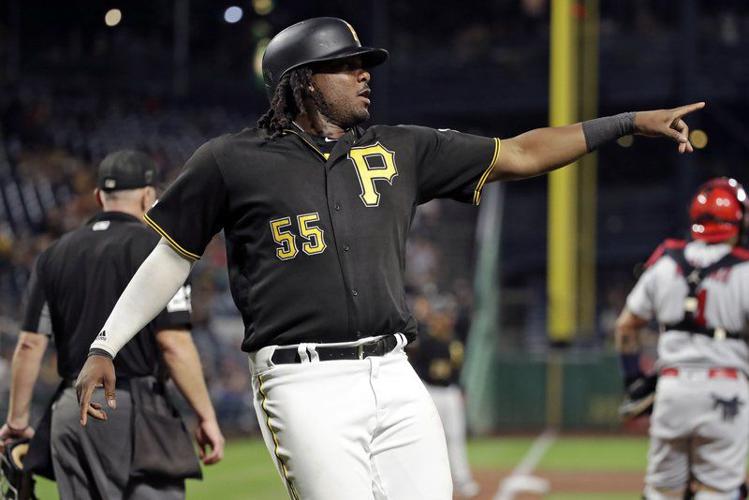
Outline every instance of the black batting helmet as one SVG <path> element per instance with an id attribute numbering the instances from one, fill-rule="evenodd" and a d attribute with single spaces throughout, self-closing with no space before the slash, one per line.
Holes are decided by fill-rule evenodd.
<path id="1" fill-rule="evenodd" d="M 383 49 L 362 46 L 357 34 L 351 25 L 342 19 L 331 17 L 320 17 L 302 21 L 284 29 L 270 41 L 265 51 L 262 62 L 263 77 L 268 97 L 272 98 L 277 86 L 284 74 L 291 70 L 310 63 L 328 61 L 355 56 L 362 56 L 365 67 L 372 67 L 382 63 L 388 58 L 388 52 Z"/>

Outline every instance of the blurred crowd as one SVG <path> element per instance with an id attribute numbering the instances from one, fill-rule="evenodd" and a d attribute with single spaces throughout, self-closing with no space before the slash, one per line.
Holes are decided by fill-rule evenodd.
<path id="1" fill-rule="evenodd" d="M 0 180 L 0 415 L 6 411 L 9 369 L 18 329 L 21 298 L 35 257 L 60 235 L 82 224 L 98 210 L 93 195 L 97 164 L 108 152 L 126 147 L 148 152 L 159 165 L 162 188 L 174 179 L 193 150 L 210 137 L 252 125 L 256 119 L 219 108 L 200 109 L 165 103 L 155 98 L 96 96 L 87 93 L 60 95 L 26 87 L 13 95 L 5 94 L 1 103 Z M 211 395 L 223 426 L 230 433 L 254 432 L 257 426 L 252 408 L 246 355 L 239 350 L 244 330 L 229 290 L 224 244 L 219 233 L 193 270 L 193 337 L 201 355 Z M 410 302 L 422 320 L 429 315 L 431 303 L 447 304 L 460 338 L 466 338 L 470 322 L 473 237 L 473 209 L 435 200 L 417 211 L 407 255 L 407 284 Z M 54 349 L 50 349 L 40 380 L 36 403 L 41 406 L 57 383 Z"/>

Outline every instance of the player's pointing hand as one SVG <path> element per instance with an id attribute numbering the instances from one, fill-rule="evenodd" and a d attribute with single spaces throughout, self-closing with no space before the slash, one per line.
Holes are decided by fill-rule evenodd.
<path id="1" fill-rule="evenodd" d="M 654 137 L 663 136 L 670 137 L 679 144 L 678 149 L 680 153 L 693 152 L 693 148 L 689 140 L 689 127 L 683 119 L 686 115 L 705 107 L 705 102 L 698 102 L 692 104 L 681 106 L 676 108 L 661 110 L 645 111 L 636 113 L 634 122 L 636 134 Z"/>
<path id="2" fill-rule="evenodd" d="M 105 398 L 110 409 L 116 409 L 115 386 L 116 378 L 112 359 L 107 356 L 92 354 L 87 359 L 79 374 L 75 386 L 78 402 L 80 406 L 80 423 L 85 427 L 88 415 L 100 420 L 107 420 L 107 414 L 99 403 L 91 402 L 91 398 L 95 388 L 103 386 L 105 391 Z"/>

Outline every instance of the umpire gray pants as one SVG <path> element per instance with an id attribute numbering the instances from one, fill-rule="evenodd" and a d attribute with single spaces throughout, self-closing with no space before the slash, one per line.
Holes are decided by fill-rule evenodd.
<path id="1" fill-rule="evenodd" d="M 74 388 L 66 388 L 53 407 L 51 430 L 51 448 L 54 471 L 61 500 L 181 500 L 185 498 L 184 480 L 172 480 L 157 478 L 130 478 L 130 467 L 132 456 L 132 401 L 129 390 L 117 388 L 117 410 L 107 410 L 108 420 L 103 422 L 89 417 L 86 428 L 79 423 L 80 413 Z M 103 389 L 97 389 L 91 399 L 106 407 L 103 396 Z"/>

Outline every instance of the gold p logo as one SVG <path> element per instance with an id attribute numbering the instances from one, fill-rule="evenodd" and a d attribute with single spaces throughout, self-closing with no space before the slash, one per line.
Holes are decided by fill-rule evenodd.
<path id="1" fill-rule="evenodd" d="M 394 178 L 398 175 L 396 164 L 394 160 L 395 152 L 388 150 L 378 142 L 370 146 L 352 148 L 348 154 L 348 158 L 352 160 L 355 166 L 361 189 L 360 197 L 366 207 L 374 207 L 379 206 L 380 198 L 380 194 L 376 188 L 375 181 L 380 180 L 387 181 L 391 186 Z"/>

